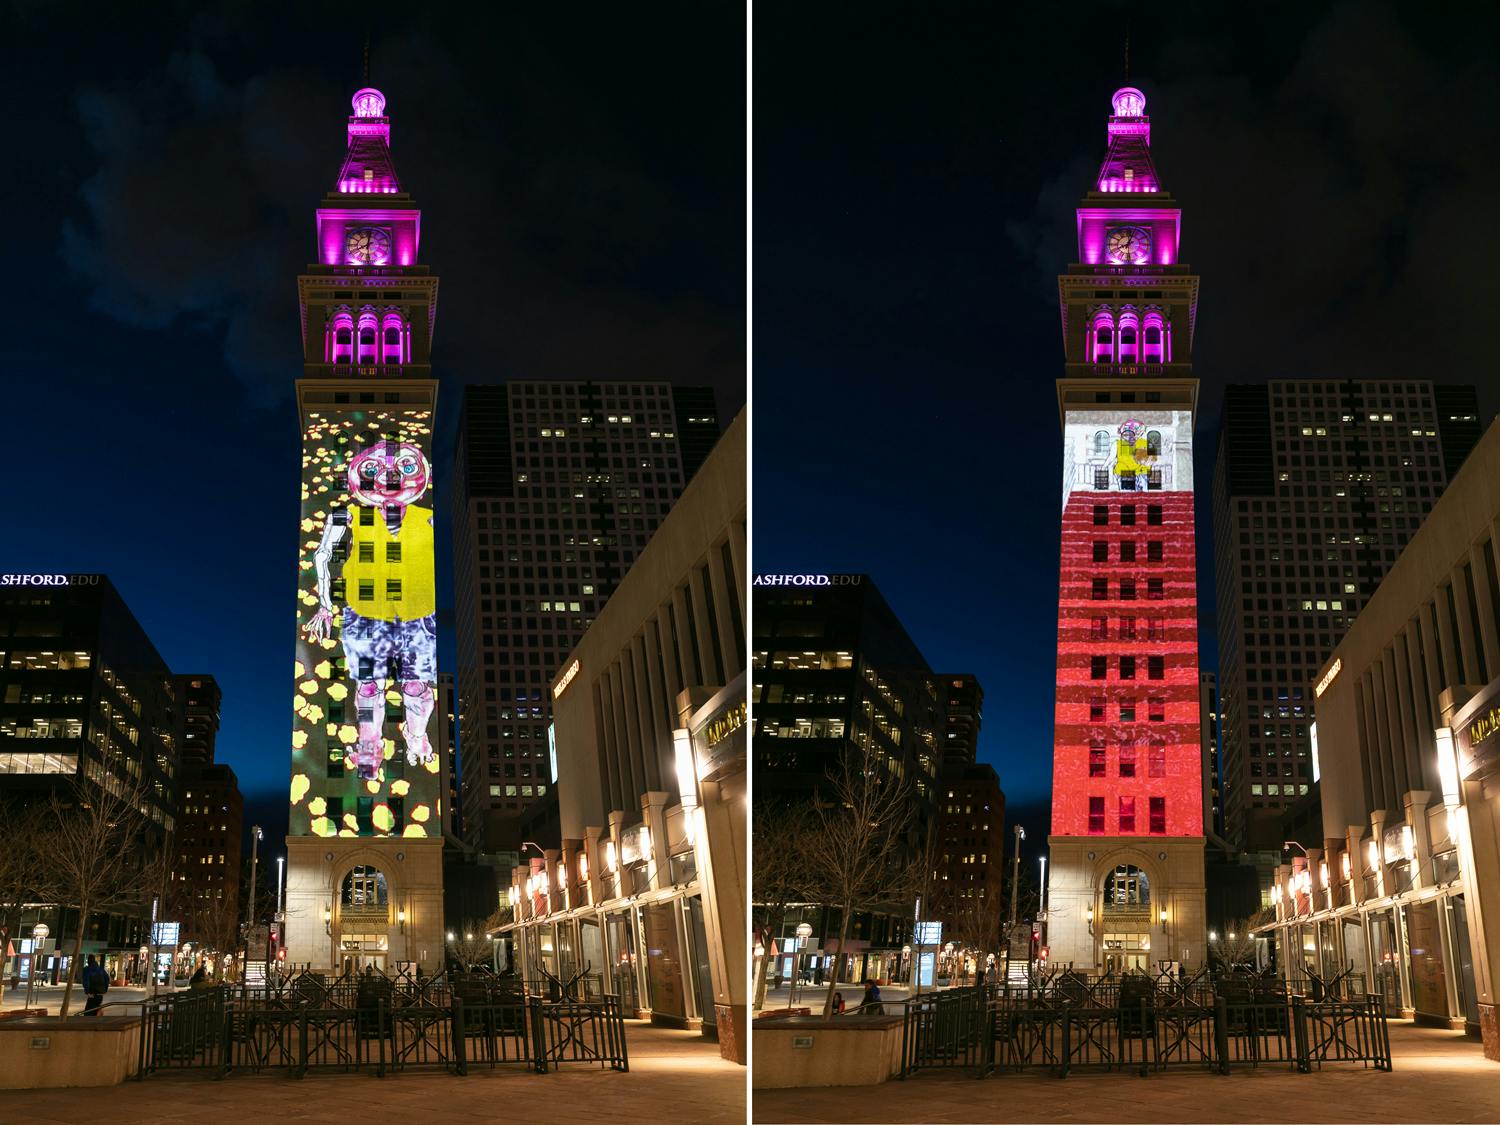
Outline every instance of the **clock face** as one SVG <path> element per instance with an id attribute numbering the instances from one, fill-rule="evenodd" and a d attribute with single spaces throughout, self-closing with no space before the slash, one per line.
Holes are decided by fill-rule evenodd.
<path id="1" fill-rule="evenodd" d="M 359 228 L 349 232 L 346 241 L 346 251 L 347 259 L 351 264 L 370 265 L 384 265 L 389 263 L 391 251 L 391 237 L 387 231 L 376 228 Z"/>
<path id="2" fill-rule="evenodd" d="M 1118 264 L 1145 264 L 1150 258 L 1150 235 L 1148 231 L 1137 227 L 1112 228 L 1107 234 L 1107 251 L 1110 262 Z"/>

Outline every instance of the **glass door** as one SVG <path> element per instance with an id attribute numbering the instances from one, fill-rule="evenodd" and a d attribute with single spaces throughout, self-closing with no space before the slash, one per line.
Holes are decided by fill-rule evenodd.
<path id="1" fill-rule="evenodd" d="M 594 998 L 606 990 L 600 985 L 608 976 L 601 923 L 597 915 L 579 919 L 580 929 L 581 970 L 585 975 L 586 986 L 585 995 Z"/>
<path id="2" fill-rule="evenodd" d="M 705 1026 L 715 1026 L 717 1014 L 710 971 L 708 947 L 701 895 L 693 895 L 686 899 L 686 917 L 689 952 L 689 975 L 693 988 L 695 1006 Z"/>
<path id="3" fill-rule="evenodd" d="M 632 909 L 611 912 L 606 917 L 606 934 L 608 942 L 609 980 L 611 988 L 620 998 L 622 1006 L 629 1012 L 641 1007 L 639 993 L 637 956 L 632 923 Z"/>

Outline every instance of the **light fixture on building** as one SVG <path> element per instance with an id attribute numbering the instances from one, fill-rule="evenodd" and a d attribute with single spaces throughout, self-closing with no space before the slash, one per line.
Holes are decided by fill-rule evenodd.
<path id="1" fill-rule="evenodd" d="M 1341 867 L 1343 879 L 1347 882 L 1351 877 L 1351 862 L 1349 853 L 1346 851 L 1341 854 Z"/>
<path id="2" fill-rule="evenodd" d="M 331 906 L 325 905 L 323 913 L 323 919 L 325 923 L 325 932 L 331 934 L 331 923 L 332 913 Z"/>
<path id="3" fill-rule="evenodd" d="M 1368 850 L 1369 860 L 1370 866 L 1372 871 L 1378 871 L 1380 858 L 1378 844 L 1373 838 L 1369 843 Z"/>
<path id="4" fill-rule="evenodd" d="M 579 882 L 585 884 L 588 882 L 588 857 L 586 853 L 579 853 L 578 860 Z"/>
<path id="5" fill-rule="evenodd" d="M 1217 932 L 1211 929 L 1208 934 L 1210 941 L 1217 941 L 1218 937 Z"/>
<path id="6" fill-rule="evenodd" d="M 1455 745 L 1451 729 L 1444 726 L 1434 731 L 1438 772 L 1445 805 L 1456 806 L 1461 803 L 1461 789 Z"/>
<path id="7" fill-rule="evenodd" d="M 698 805 L 697 771 L 691 736 L 688 730 L 679 728 L 673 730 L 675 769 L 683 812 L 685 833 L 690 844 L 696 844 L 696 812 Z"/>
<path id="8" fill-rule="evenodd" d="M 1279 905 L 1281 898 L 1281 887 L 1279 882 L 1273 882 L 1271 889 L 1271 897 L 1273 904 Z"/>
<path id="9" fill-rule="evenodd" d="M 614 840 L 606 841 L 605 848 L 605 869 L 613 874 L 617 869 L 618 862 L 616 845 Z"/>
<path id="10" fill-rule="evenodd" d="M 1086 918 L 1088 926 L 1088 931 L 1092 936 L 1093 932 L 1094 918 L 1095 914 L 1093 905 L 1091 904 L 1086 909 Z"/>
<path id="11" fill-rule="evenodd" d="M 1329 878 L 1328 865 L 1326 861 L 1320 861 L 1319 869 L 1320 883 L 1322 887 L 1327 888 L 1329 884 Z"/>
<path id="12" fill-rule="evenodd" d="M 1415 856 L 1415 846 L 1413 830 L 1411 824 L 1403 825 L 1402 832 L 1402 845 L 1405 858 L 1410 862 L 1414 860 Z"/>
<path id="13" fill-rule="evenodd" d="M 402 933 L 405 933 L 406 917 L 407 917 L 405 908 L 403 907 L 398 908 L 398 922 Z"/>

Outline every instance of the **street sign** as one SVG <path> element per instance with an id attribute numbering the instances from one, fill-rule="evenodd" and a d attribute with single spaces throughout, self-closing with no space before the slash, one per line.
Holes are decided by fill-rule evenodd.
<path id="1" fill-rule="evenodd" d="M 918 923 L 915 928 L 915 943 L 920 946 L 936 946 L 942 944 L 942 921 Z"/>
<path id="2" fill-rule="evenodd" d="M 152 926 L 152 944 L 158 946 L 170 946 L 175 948 L 179 941 L 181 924 L 177 922 L 159 922 Z"/>
<path id="3" fill-rule="evenodd" d="M 42 941 L 50 934 L 50 929 L 45 923 L 38 923 L 33 928 L 33 938 L 38 942 Z"/>

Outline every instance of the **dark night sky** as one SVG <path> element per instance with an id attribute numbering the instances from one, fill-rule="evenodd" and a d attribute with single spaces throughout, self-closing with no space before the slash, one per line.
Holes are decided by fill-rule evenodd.
<path id="1" fill-rule="evenodd" d="M 1124 83 L 1122 45 L 1129 12 L 1131 83 L 1146 92 L 1158 172 L 1183 209 L 1183 257 L 1203 279 L 1194 355 L 1202 389 L 1197 445 L 1202 666 L 1215 668 L 1209 490 L 1224 384 L 1290 377 L 1387 377 L 1479 382 L 1486 420 L 1498 404 L 1492 287 L 1472 271 L 1495 238 L 1492 199 L 1500 174 L 1500 69 L 1494 9 L 1367 5 L 1256 5 L 1252 21 L 1228 22 L 1229 5 L 812 5 L 761 1 L 754 9 L 754 563 L 759 572 L 869 572 L 937 671 L 975 671 L 986 690 L 981 757 L 994 764 L 1033 841 L 1048 830 L 1061 454 L 1055 387 L 1063 363 L 1055 276 L 1075 257 L 1074 210 L 1103 159 L 1110 93 Z"/>
<path id="2" fill-rule="evenodd" d="M 520 378 L 662 379 L 715 385 L 724 420 L 745 404 L 745 28 L 739 5 L 681 2 L 646 6 L 599 5 L 9 4 L 0 7 L 0 97 L 7 108 L 8 169 L 3 179 L 12 270 L 3 374 L 6 455 L 15 485 L 0 554 L 4 571 L 107 572 L 174 670 L 215 673 L 225 693 L 218 757 L 234 766 L 270 841 L 284 834 L 299 468 L 293 381 L 301 373 L 295 276 L 314 256 L 314 208 L 337 176 L 367 28 L 373 82 L 388 95 L 396 168 L 424 211 L 422 257 L 441 278 L 433 361 L 442 383 L 437 451 L 440 586 L 451 573 L 446 480 L 462 384 Z M 444 667 L 452 669 L 451 590 L 440 590 Z"/>

